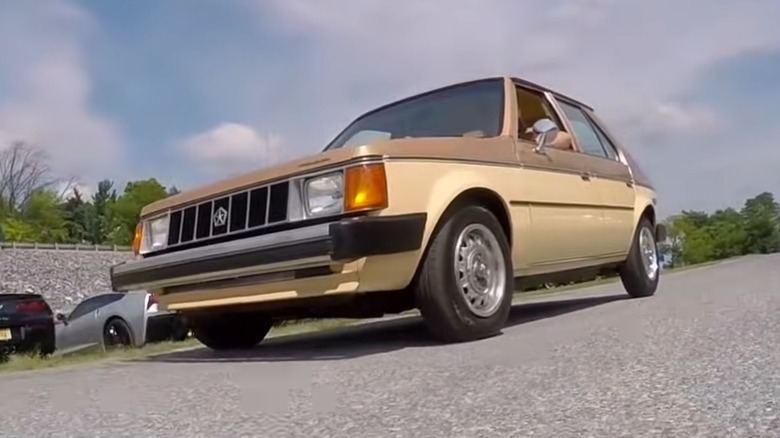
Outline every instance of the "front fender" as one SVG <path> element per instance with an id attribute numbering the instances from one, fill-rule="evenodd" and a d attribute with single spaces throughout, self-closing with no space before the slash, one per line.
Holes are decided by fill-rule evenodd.
<path id="1" fill-rule="evenodd" d="M 504 175 L 497 176 L 485 171 L 484 167 L 478 168 L 468 164 L 436 163 L 418 162 L 414 163 L 393 163 L 389 168 L 391 176 L 388 180 L 390 187 L 390 207 L 380 214 L 390 215 L 427 212 L 427 218 L 420 248 L 412 252 L 370 257 L 361 262 L 358 266 L 360 271 L 360 291 L 393 290 L 406 287 L 412 280 L 426 251 L 433 234 L 447 209 L 457 197 L 469 190 L 476 189 L 488 190 L 494 193 L 502 193 L 496 185 L 506 180 Z M 508 217 L 508 206 L 502 198 L 502 204 Z M 408 174 L 414 174 L 416 178 L 407 178 Z"/>
<path id="2" fill-rule="evenodd" d="M 446 211 L 460 195 L 470 190 L 476 189 L 487 190 L 496 194 L 501 201 L 506 215 L 509 211 L 506 201 L 499 194 L 499 190 L 482 172 L 466 171 L 462 171 L 452 172 L 437 180 L 429 194 L 426 204 L 426 210 L 428 213 L 428 219 L 423 237 L 423 247 L 426 247 L 435 230 Z"/>

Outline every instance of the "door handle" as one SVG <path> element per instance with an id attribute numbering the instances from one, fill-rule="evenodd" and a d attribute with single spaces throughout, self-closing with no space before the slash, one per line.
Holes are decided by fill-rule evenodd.
<path id="1" fill-rule="evenodd" d="M 590 181 L 593 174 L 589 171 L 585 171 L 581 173 L 581 178 L 586 181 Z"/>

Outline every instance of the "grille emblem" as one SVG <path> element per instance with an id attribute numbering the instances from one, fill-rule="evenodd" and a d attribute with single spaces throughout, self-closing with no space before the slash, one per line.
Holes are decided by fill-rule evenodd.
<path id="1" fill-rule="evenodd" d="M 213 216 L 213 227 L 220 227 L 225 225 L 227 220 L 228 214 L 227 210 L 223 207 L 219 207 L 215 212 Z"/>

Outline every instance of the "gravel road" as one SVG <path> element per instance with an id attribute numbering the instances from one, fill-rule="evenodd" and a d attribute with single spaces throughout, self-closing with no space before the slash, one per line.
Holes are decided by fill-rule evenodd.
<path id="1" fill-rule="evenodd" d="M 323 335 L 272 340 L 248 354 L 219 356 L 203 350 L 168 355 L 147 361 L 1 376 L 0 385 L 0 434 L 4 437 L 310 437 L 556 437 L 780 437 L 780 256 L 752 256 L 714 266 L 666 275 L 655 298 L 628 300 L 619 285 L 608 285 L 515 306 L 510 324 L 500 336 L 464 345 L 433 345 L 416 318 L 379 323 Z"/>
<path id="2" fill-rule="evenodd" d="M 86 297 L 110 290 L 109 266 L 133 258 L 132 252 L 45 250 L 0 249 L 0 293 L 42 293 L 54 310 L 69 310 Z"/>

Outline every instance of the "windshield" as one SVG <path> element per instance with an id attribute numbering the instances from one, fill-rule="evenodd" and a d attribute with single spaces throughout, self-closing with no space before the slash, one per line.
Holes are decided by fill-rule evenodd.
<path id="1" fill-rule="evenodd" d="M 504 99 L 503 81 L 499 78 L 459 85 L 431 92 L 378 109 L 357 119 L 328 145 L 324 150 L 363 145 L 373 141 L 403 138 L 436 137 L 459 137 L 465 134 L 475 137 L 492 137 L 500 134 L 502 126 Z"/>

